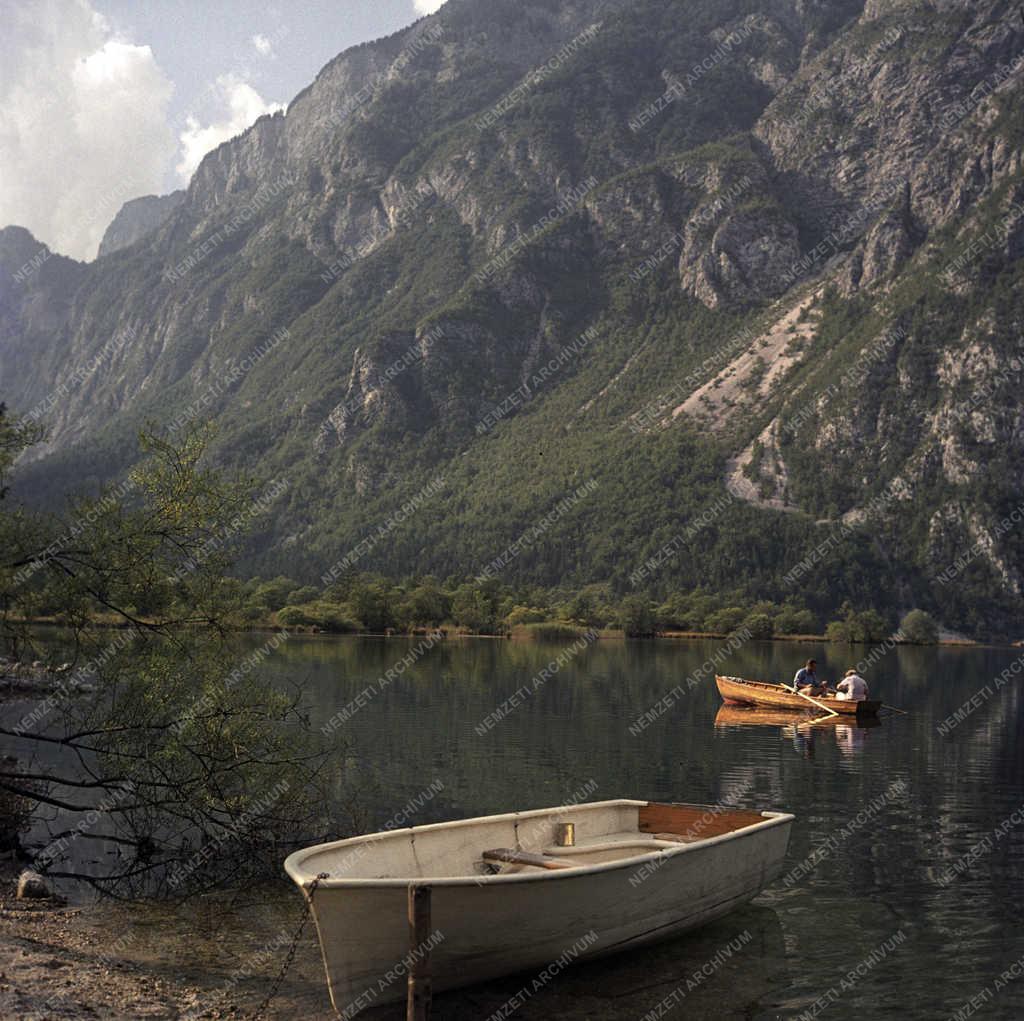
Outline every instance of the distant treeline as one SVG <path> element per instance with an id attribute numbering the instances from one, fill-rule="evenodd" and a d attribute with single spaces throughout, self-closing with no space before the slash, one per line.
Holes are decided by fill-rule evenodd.
<path id="1" fill-rule="evenodd" d="M 593 584 L 576 591 L 504 584 L 496 579 L 465 580 L 452 577 L 441 581 L 431 576 L 397 581 L 375 574 L 351 573 L 320 589 L 280 575 L 272 579 L 234 580 L 237 624 L 244 627 L 276 626 L 332 633 L 403 632 L 440 628 L 482 635 L 533 634 L 539 637 L 569 637 L 579 629 L 616 630 L 634 638 L 681 631 L 727 635 L 745 628 L 756 639 L 822 634 L 834 641 L 859 642 L 881 641 L 901 628 L 903 640 L 929 644 L 939 638 L 935 622 L 920 610 L 911 611 L 900 623 L 871 608 L 859 609 L 844 603 L 837 620 L 823 621 L 795 598 L 780 604 L 766 600 L 752 601 L 735 593 L 714 594 L 700 589 L 672 594 L 660 602 L 638 593 L 616 598 L 608 586 Z"/>

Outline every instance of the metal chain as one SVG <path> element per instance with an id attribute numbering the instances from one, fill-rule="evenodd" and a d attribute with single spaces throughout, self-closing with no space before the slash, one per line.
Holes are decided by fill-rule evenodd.
<path id="1" fill-rule="evenodd" d="M 321 881 L 329 877 L 329 873 L 323 872 L 316 876 L 310 886 L 307 900 L 302 912 L 302 916 L 294 935 L 283 966 L 272 984 L 270 989 L 254 1013 L 250 1015 L 249 1021 L 259 1021 L 271 1002 L 276 996 L 285 977 L 293 964 L 299 943 L 312 910 L 313 897 Z"/>

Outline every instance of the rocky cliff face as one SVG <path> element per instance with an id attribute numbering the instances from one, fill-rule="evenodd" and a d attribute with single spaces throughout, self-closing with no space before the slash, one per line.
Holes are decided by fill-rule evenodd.
<path id="1" fill-rule="evenodd" d="M 144 196 L 125 203 L 107 228 L 99 245 L 98 254 L 100 258 L 133 244 L 150 234 L 163 224 L 169 217 L 185 200 L 185 190 L 179 190 L 164 196 Z"/>
<path id="2" fill-rule="evenodd" d="M 114 250 L 90 267 L 49 256 L 23 274 L 41 250 L 24 232 L 0 233 L 0 384 L 8 404 L 45 410 L 51 437 L 21 475 L 38 496 L 78 479 L 117 475 L 132 460 L 131 431 L 146 418 L 171 423 L 197 407 L 220 423 L 217 455 L 224 463 L 290 474 L 299 498 L 266 526 L 251 564 L 314 574 L 441 471 L 460 500 L 399 530 L 367 565 L 400 570 L 470 571 L 520 534 L 578 476 L 604 480 L 565 531 L 563 551 L 515 562 L 523 580 L 621 580 L 638 559 L 686 527 L 686 517 L 729 485 L 745 499 L 721 517 L 706 547 L 664 573 L 657 585 L 742 584 L 733 564 L 761 565 L 744 580 L 769 588 L 840 520 L 861 528 L 823 568 L 828 596 L 878 601 L 879 576 L 960 627 L 1005 618 L 1019 602 L 1023 549 L 1015 529 L 998 527 L 1022 496 L 1020 257 L 1024 246 L 1019 80 L 1024 24 L 1002 2 L 625 1 L 455 0 L 404 32 L 339 55 L 290 106 L 207 156 L 178 204 L 125 252 Z M 965 586 L 936 581 L 945 565 L 976 546 Z"/>

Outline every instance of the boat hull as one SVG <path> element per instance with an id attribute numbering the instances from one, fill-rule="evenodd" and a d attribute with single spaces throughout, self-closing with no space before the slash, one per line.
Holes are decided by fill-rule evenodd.
<path id="1" fill-rule="evenodd" d="M 591 865 L 554 872 L 466 878 L 419 878 L 416 883 L 431 887 L 430 960 L 433 987 L 437 992 L 521 971 L 541 970 L 573 960 L 620 952 L 700 926 L 750 901 L 781 872 L 793 816 L 762 812 L 757 823 L 740 830 L 620 860 Z M 410 945 L 407 905 L 409 880 L 328 884 L 314 892 L 313 904 L 333 1005 L 345 1019 L 371 1007 L 405 999 L 407 972 L 417 953 Z M 466 835 L 476 845 L 488 836 L 468 831 Z M 571 821 L 574 813 L 561 811 L 550 818 Z M 488 817 L 483 823 L 510 817 Z"/>
<path id="2" fill-rule="evenodd" d="M 815 712 L 817 707 L 806 699 L 777 685 L 724 676 L 716 676 L 716 683 L 723 700 L 730 704 L 789 710 L 800 713 Z M 831 697 L 815 697 L 815 701 L 844 716 L 876 715 L 883 704 L 876 700 L 846 701 Z"/>

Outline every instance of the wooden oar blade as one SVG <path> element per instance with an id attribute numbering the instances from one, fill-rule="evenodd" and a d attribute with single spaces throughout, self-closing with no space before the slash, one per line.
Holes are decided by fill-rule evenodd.
<path id="1" fill-rule="evenodd" d="M 838 716 L 840 714 L 826 705 L 818 701 L 812 697 L 798 690 L 795 685 L 789 686 L 782 684 L 782 687 L 803 698 L 820 709 L 832 716 Z"/>

